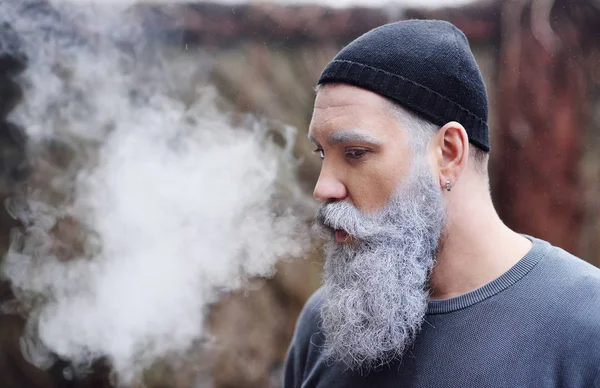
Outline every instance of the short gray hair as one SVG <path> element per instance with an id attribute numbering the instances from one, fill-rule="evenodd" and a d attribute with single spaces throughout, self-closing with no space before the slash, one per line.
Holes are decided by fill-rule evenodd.
<path id="1" fill-rule="evenodd" d="M 385 97 L 386 104 L 393 114 L 408 131 L 411 135 L 411 147 L 414 155 L 423 155 L 425 152 L 430 140 L 439 129 L 439 126 L 430 122 L 405 108 L 401 105 Z M 476 171 L 487 176 L 488 172 L 488 166 L 489 154 L 486 152 L 470 144 L 470 159 Z M 314 89 L 316 93 L 326 84 L 317 84 Z"/>
<path id="2" fill-rule="evenodd" d="M 411 136 L 411 146 L 413 155 L 423 155 L 431 139 L 440 127 L 421 117 L 400 105 L 386 98 L 386 103 L 393 114 L 407 130 Z M 479 173 L 487 174 L 488 159 L 488 153 L 470 144 L 470 161 Z"/>

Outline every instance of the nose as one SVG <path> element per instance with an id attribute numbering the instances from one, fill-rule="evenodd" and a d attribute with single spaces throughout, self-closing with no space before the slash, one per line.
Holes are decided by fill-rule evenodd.
<path id="1" fill-rule="evenodd" d="M 315 187 L 313 194 L 314 198 L 320 201 L 326 202 L 344 200 L 347 196 L 347 190 L 344 184 L 338 179 L 335 176 L 331 171 L 322 168 L 322 169 Z"/>

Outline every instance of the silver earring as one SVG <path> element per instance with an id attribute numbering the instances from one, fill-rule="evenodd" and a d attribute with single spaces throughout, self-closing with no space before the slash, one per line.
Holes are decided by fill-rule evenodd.
<path id="1" fill-rule="evenodd" d="M 448 192 L 451 191 L 451 182 L 452 181 L 448 180 L 446 182 L 446 189 Z"/>

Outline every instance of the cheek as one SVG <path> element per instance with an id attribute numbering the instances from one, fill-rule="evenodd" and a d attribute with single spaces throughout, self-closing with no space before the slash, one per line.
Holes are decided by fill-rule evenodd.
<path id="1" fill-rule="evenodd" d="M 370 212 L 378 210 L 386 205 L 393 195 L 396 189 L 408 172 L 408 161 L 397 156 L 390 155 L 386 158 L 376 158 L 376 160 L 368 160 L 360 166 L 348 173 L 347 182 L 347 187 L 350 197 L 355 205 L 358 209 L 366 212 Z"/>

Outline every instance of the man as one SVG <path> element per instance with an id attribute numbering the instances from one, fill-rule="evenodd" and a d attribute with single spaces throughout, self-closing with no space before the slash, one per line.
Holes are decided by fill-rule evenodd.
<path id="1" fill-rule="evenodd" d="M 327 66 L 320 77 L 309 135 L 323 161 L 314 196 L 324 203 L 317 215 L 316 228 L 327 238 L 323 285 L 307 303 L 299 319 L 287 359 L 284 379 L 286 388 L 387 387 L 409 388 L 418 387 L 600 387 L 600 270 L 542 240 L 518 234 L 504 225 L 495 211 L 490 197 L 487 170 L 489 143 L 487 120 L 488 104 L 483 81 L 464 34 L 448 22 L 411 20 L 390 24 L 374 29 L 349 44 Z"/>

